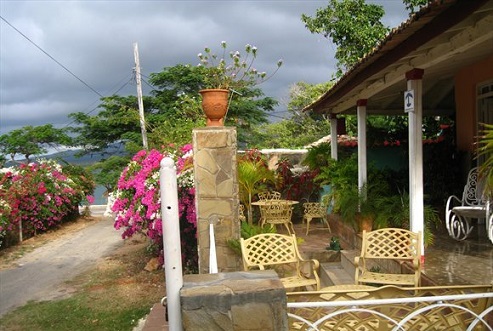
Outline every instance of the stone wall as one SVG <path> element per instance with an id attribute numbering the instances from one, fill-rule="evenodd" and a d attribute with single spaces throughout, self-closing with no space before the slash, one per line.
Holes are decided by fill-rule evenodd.
<path id="1" fill-rule="evenodd" d="M 241 262 L 240 258 L 227 244 L 228 239 L 240 239 L 239 204 L 236 155 L 237 151 L 236 129 L 231 127 L 205 127 L 193 129 L 194 170 L 196 194 L 197 227 L 199 262 L 199 273 L 209 273 L 209 259 L 210 245 L 209 224 L 214 224 L 218 268 L 219 272 L 234 271 L 240 270 Z"/>
<path id="2" fill-rule="evenodd" d="M 287 298 L 285 290 L 276 273 L 270 269 L 265 271 L 238 272 L 201 275 L 184 275 L 184 285 L 180 291 L 183 331 L 207 330 L 212 331 L 257 331 L 274 330 L 279 331 L 288 330 L 287 309 Z"/>

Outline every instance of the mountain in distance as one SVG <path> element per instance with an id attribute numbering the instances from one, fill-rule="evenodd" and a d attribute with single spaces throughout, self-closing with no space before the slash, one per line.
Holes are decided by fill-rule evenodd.
<path id="1" fill-rule="evenodd" d="M 127 154 L 121 144 L 116 144 L 107 148 L 103 155 L 100 153 L 91 153 L 81 156 L 75 156 L 83 150 L 81 149 L 70 149 L 62 151 L 49 154 L 42 155 L 38 155 L 30 158 L 33 162 L 39 159 L 47 159 L 62 160 L 68 163 L 77 165 L 86 166 L 93 164 L 103 159 L 108 158 L 113 155 L 124 156 Z M 13 166 L 18 164 L 11 161 L 7 161 L 5 165 L 7 167 Z M 23 163 L 25 160 L 18 160 L 18 162 Z"/>

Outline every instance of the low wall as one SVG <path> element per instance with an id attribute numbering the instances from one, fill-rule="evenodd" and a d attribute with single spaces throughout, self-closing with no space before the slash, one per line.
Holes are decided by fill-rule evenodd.
<path id="1" fill-rule="evenodd" d="M 235 272 L 211 274 L 193 274 L 184 276 L 184 284 L 180 292 L 183 327 L 184 331 L 206 330 L 213 331 L 239 331 L 288 330 L 287 311 L 287 302 L 286 291 L 276 273 L 270 269 L 263 271 Z"/>

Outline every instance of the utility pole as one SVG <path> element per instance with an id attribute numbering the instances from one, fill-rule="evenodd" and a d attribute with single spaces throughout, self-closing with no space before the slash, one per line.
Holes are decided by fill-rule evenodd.
<path id="1" fill-rule="evenodd" d="M 140 124 L 141 128 L 142 137 L 143 145 L 144 149 L 148 149 L 147 137 L 145 120 L 144 115 L 144 110 L 142 96 L 142 87 L 141 80 L 140 65 L 139 58 L 138 47 L 137 43 L 134 43 L 134 48 L 135 70 L 137 92 L 139 111 Z"/>

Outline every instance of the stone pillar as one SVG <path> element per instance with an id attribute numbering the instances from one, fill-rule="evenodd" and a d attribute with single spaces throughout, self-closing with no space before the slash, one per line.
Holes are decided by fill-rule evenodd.
<path id="1" fill-rule="evenodd" d="M 213 331 L 255 331 L 274 330 L 281 331 L 288 330 L 287 307 L 287 298 L 285 290 L 276 273 L 272 270 L 261 271 L 239 272 L 202 275 L 184 275 L 184 285 L 180 292 L 183 326 L 184 331 L 206 330 Z"/>
<path id="2" fill-rule="evenodd" d="M 199 264 L 199 273 L 209 273 L 209 256 L 210 248 L 209 223 L 214 222 L 218 271 L 227 272 L 240 270 L 241 257 L 236 254 L 227 244 L 227 239 L 240 239 L 239 203 L 236 154 L 237 148 L 236 129 L 232 127 L 216 126 L 193 129 L 194 174 L 195 178 L 198 242 Z"/>

